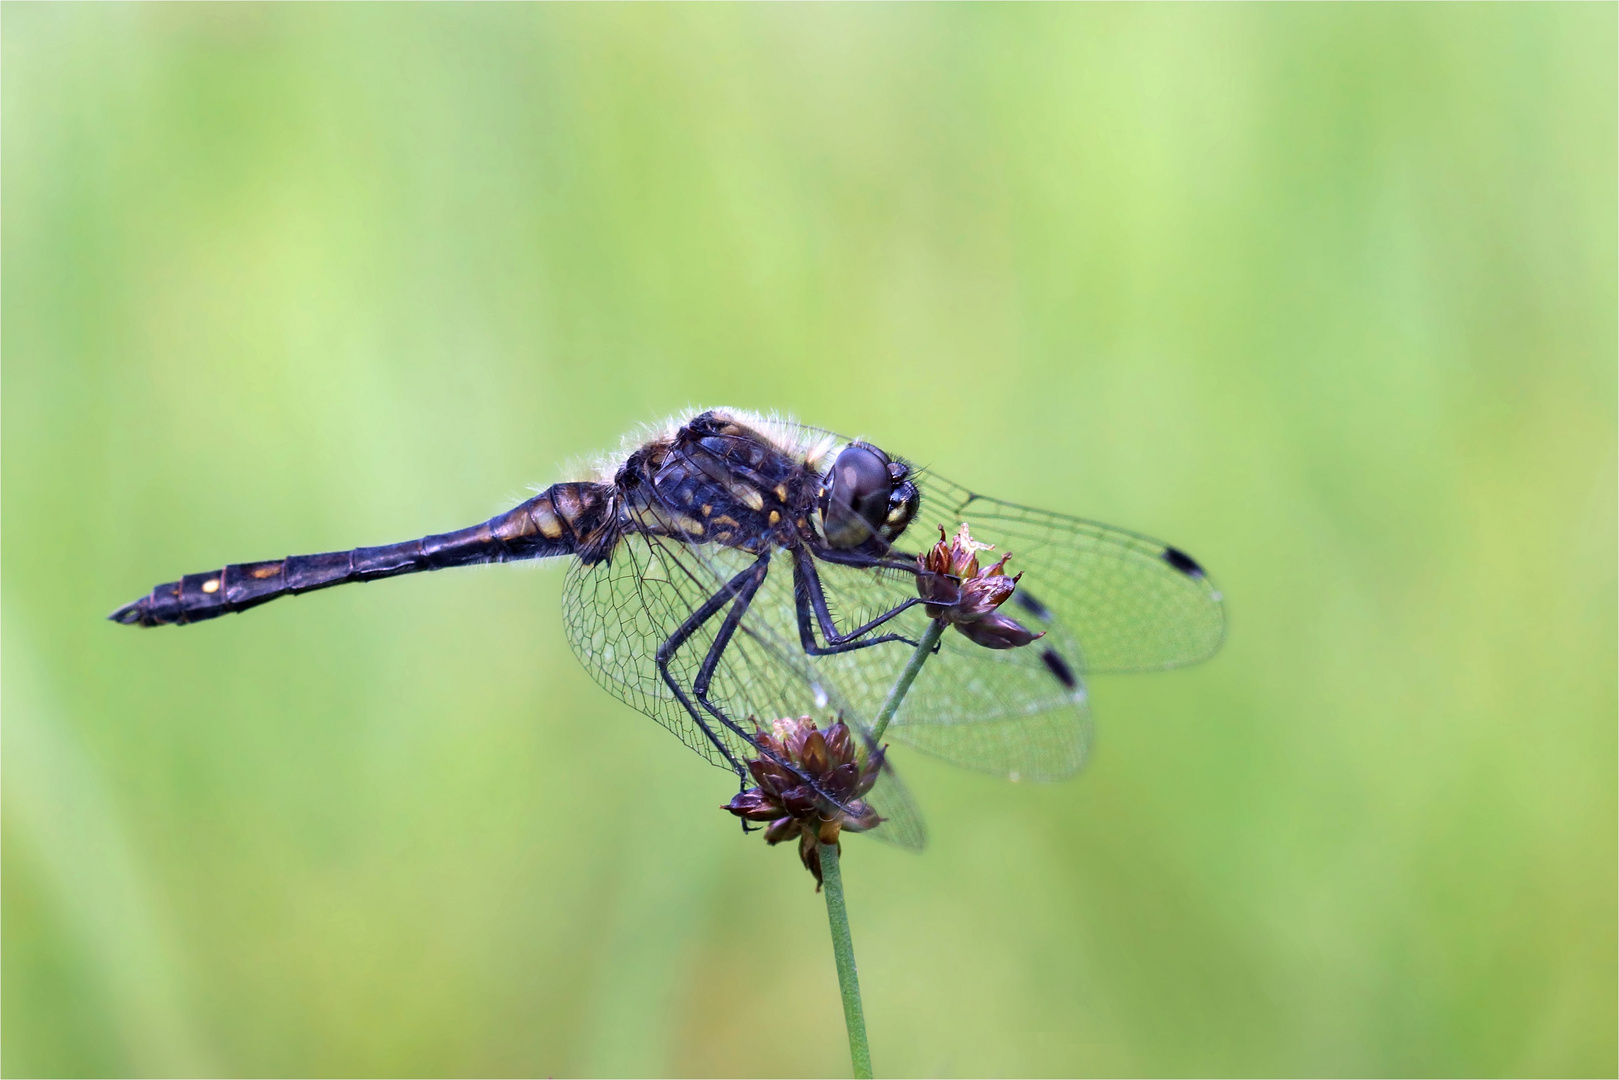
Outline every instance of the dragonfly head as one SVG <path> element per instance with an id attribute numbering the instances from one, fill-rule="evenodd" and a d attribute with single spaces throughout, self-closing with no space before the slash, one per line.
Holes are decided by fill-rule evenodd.
<path id="1" fill-rule="evenodd" d="M 894 460 L 877 447 L 856 441 L 840 452 L 823 480 L 819 505 L 823 534 L 831 547 L 848 550 L 856 549 L 875 539 L 881 549 L 888 549 L 915 517 L 919 503 L 919 492 L 910 477 L 910 465 Z"/>

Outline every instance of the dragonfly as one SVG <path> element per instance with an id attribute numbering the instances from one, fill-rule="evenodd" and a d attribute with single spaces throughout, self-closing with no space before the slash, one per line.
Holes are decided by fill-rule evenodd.
<path id="1" fill-rule="evenodd" d="M 1217 652 L 1225 635 L 1224 598 L 1202 566 L 1183 550 L 1141 534 L 980 494 L 862 440 L 775 416 L 715 407 L 634 433 L 585 480 L 558 482 L 510 510 L 475 526 L 390 545 L 235 564 L 166 582 L 108 616 L 116 623 L 147 626 L 191 624 L 326 587 L 475 564 L 565 557 L 571 559 L 562 596 L 567 641 L 587 671 L 608 692 L 667 728 L 698 754 L 746 782 L 748 759 L 760 753 L 759 725 L 774 717 L 839 714 L 878 754 L 869 723 L 929 626 L 919 553 L 939 530 L 968 524 L 977 543 L 1011 556 L 1009 569 L 1022 572 L 1009 605 L 1038 637 L 1021 648 L 987 648 L 963 634 L 944 634 L 883 733 L 959 766 L 1016 779 L 1056 780 L 1078 771 L 1090 751 L 1093 728 L 1085 680 L 1093 674 L 1163 670 L 1200 662 Z M 870 801 L 883 819 L 873 836 L 918 849 L 926 837 L 910 797 L 886 760 Z"/>

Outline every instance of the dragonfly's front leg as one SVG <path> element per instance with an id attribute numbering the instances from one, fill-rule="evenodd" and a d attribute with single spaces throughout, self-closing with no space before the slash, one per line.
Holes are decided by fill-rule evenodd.
<path id="1" fill-rule="evenodd" d="M 899 634 L 886 634 L 868 638 L 864 636 L 922 601 L 920 597 L 910 598 L 861 626 L 845 633 L 839 632 L 831 615 L 817 568 L 809 550 L 797 549 L 794 566 L 795 576 L 794 598 L 802 646 L 809 655 L 832 655 L 894 641 L 904 642 L 914 647 L 917 643 Z M 815 639 L 811 613 L 826 644 L 821 646 Z"/>

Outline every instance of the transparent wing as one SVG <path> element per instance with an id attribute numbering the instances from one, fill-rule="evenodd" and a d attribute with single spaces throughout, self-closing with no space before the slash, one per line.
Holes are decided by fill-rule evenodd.
<path id="1" fill-rule="evenodd" d="M 962 522 L 970 525 L 974 539 L 995 545 L 997 553 L 1013 552 L 1009 569 L 1026 574 L 1014 599 L 1042 627 L 1049 621 L 1067 627 L 1078 647 L 1082 671 L 1092 674 L 1162 670 L 1196 663 L 1216 653 L 1226 632 L 1223 597 L 1205 571 L 1187 553 L 1150 537 L 1080 518 L 1027 507 L 982 495 L 926 470 L 914 478 L 923 496 L 919 512 L 899 544 L 909 555 L 933 543 L 937 524 L 953 532 Z M 830 462 L 849 440 L 835 432 L 783 421 L 781 427 L 794 429 L 806 444 L 818 443 L 822 460 Z"/>
<path id="2" fill-rule="evenodd" d="M 1015 779 L 1054 780 L 1073 774 L 1084 762 L 1090 748 L 1092 727 L 1083 681 L 1077 668 L 1078 646 L 1068 628 L 1055 620 L 1042 626 L 1046 636 L 1028 646 L 1007 650 L 988 650 L 951 629 L 944 634 L 937 654 L 927 661 L 884 735 L 963 767 Z M 834 618 L 840 629 L 858 626 L 916 594 L 913 575 L 820 563 L 816 566 Z M 826 682 L 836 685 L 874 716 L 914 650 L 905 642 L 894 642 L 814 659 Z M 913 607 L 881 628 L 918 641 L 929 623 L 921 607 Z M 772 599 L 772 610 L 793 603 L 790 596 Z"/>
<path id="3" fill-rule="evenodd" d="M 664 682 L 656 663 L 658 649 L 693 613 L 754 561 L 754 556 L 724 548 L 698 549 L 674 539 L 636 534 L 623 538 L 609 561 L 588 566 L 577 561 L 570 569 L 564 589 L 564 622 L 569 643 L 593 679 L 616 697 L 657 721 L 710 763 L 726 768 L 758 753 L 747 739 L 706 715 L 707 734 Z M 753 730 L 752 717 L 769 720 L 784 716 L 828 717 L 839 712 L 856 732 L 870 731 L 860 711 L 812 667 L 794 640 L 781 638 L 778 619 L 760 607 L 757 597 L 715 668 L 708 698 L 746 732 Z M 871 835 L 905 847 L 920 849 L 926 841 L 920 816 L 892 767 L 888 768 L 866 799 L 885 820 Z M 671 658 L 670 671 L 677 682 L 689 691 L 722 623 L 723 611 L 706 622 Z M 779 554 L 766 579 L 766 589 L 780 576 L 790 579 L 791 569 Z"/>
<path id="4" fill-rule="evenodd" d="M 1013 601 L 1022 608 L 1016 615 L 1038 628 L 1054 620 L 1073 631 L 1083 672 L 1095 674 L 1160 670 L 1197 663 L 1217 652 L 1225 633 L 1224 598 L 1201 567 L 1180 549 L 1138 534 L 1070 516 L 1034 509 L 976 494 L 944 478 L 928 474 L 918 480 L 924 499 L 913 529 L 943 524 L 950 530 L 966 522 L 975 539 L 996 545 L 996 554 L 1013 553 L 1007 569 L 1024 575 Z"/>
<path id="5" fill-rule="evenodd" d="M 716 766 L 730 767 L 725 751 L 741 761 L 750 747 L 716 722 L 711 727 L 726 751 L 698 726 L 661 677 L 654 660 L 658 649 L 717 589 L 705 565 L 689 566 L 681 545 L 668 539 L 635 535 L 621 540 L 608 562 L 587 565 L 577 561 L 570 567 L 564 587 L 563 606 L 566 637 L 584 667 L 603 688 L 673 732 L 683 743 Z M 674 660 L 671 669 L 689 687 L 719 625 L 716 620 L 702 630 Z M 767 715 L 766 690 L 762 679 L 754 694 Z M 745 711 L 735 718 L 740 722 L 750 714 Z"/>
<path id="6" fill-rule="evenodd" d="M 1032 779 L 1056 779 L 1078 770 L 1089 751 L 1092 730 L 1084 683 L 1086 674 L 1158 670 L 1199 662 L 1217 650 L 1225 634 L 1224 600 L 1200 565 L 1178 549 L 1132 532 L 982 496 L 935 474 L 917 476 L 923 502 L 897 553 L 908 557 L 934 541 L 936 524 L 951 532 L 966 522 L 974 538 L 1012 556 L 1008 568 L 1024 575 L 1007 612 L 1046 635 L 1029 646 L 1008 650 L 986 650 L 953 631 L 946 632 L 938 655 L 928 662 L 888 731 L 894 738 L 969 769 Z M 865 570 L 820 563 L 816 564 L 839 627 L 857 626 L 915 594 L 914 577 L 902 572 Z M 896 643 L 817 659 L 817 667 L 874 715 L 911 651 Z M 848 440 L 825 430 L 800 427 L 830 461 Z M 917 640 L 926 624 L 925 614 L 914 608 L 890 624 L 898 632 Z"/>

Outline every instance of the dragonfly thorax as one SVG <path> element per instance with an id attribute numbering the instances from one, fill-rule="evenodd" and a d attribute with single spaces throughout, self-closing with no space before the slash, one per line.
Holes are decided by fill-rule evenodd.
<path id="1" fill-rule="evenodd" d="M 614 476 L 626 530 L 678 537 L 699 544 L 710 543 L 757 553 L 773 546 L 789 546 L 813 536 L 810 518 L 820 480 L 802 461 L 758 432 L 724 415 L 706 412 L 668 435 L 651 441 L 634 451 Z"/>

